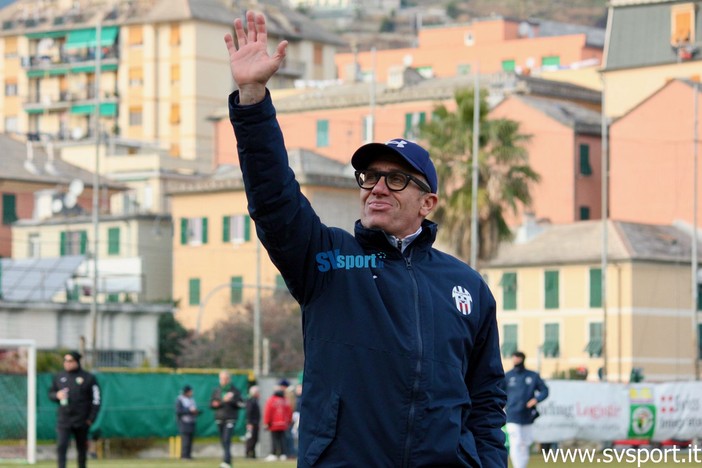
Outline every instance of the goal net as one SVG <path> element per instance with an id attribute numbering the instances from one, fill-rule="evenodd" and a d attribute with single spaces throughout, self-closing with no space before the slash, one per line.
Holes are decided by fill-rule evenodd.
<path id="1" fill-rule="evenodd" d="M 0 339 L 0 402 L 0 461 L 5 462 L 12 460 L 32 464 L 36 464 L 36 346 L 34 340 L 9 339 Z"/>

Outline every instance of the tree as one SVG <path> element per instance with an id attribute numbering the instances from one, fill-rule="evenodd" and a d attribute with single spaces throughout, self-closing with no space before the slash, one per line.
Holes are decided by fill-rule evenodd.
<path id="1" fill-rule="evenodd" d="M 459 8 L 458 3 L 456 0 L 452 0 L 446 7 L 446 15 L 453 19 L 457 19 L 461 12 Z"/>
<path id="2" fill-rule="evenodd" d="M 183 342 L 188 335 L 188 331 L 176 319 L 172 313 L 160 315 L 158 324 L 159 342 L 159 365 L 167 367 L 177 367 L 177 361 L 182 352 Z"/>
<path id="3" fill-rule="evenodd" d="M 504 216 L 509 208 L 515 213 L 520 205 L 529 206 L 531 199 L 529 186 L 541 178 L 528 166 L 528 153 L 524 146 L 531 136 L 520 133 L 519 123 L 508 119 L 487 119 L 488 109 L 485 96 L 481 92 L 479 120 L 480 125 L 478 196 L 479 247 L 478 258 L 486 261 L 496 253 L 499 243 L 512 237 Z M 467 260 L 470 256 L 471 232 L 473 119 L 474 105 L 474 94 L 472 88 L 455 92 L 456 111 L 450 112 L 444 104 L 436 106 L 431 121 L 420 125 L 420 135 L 425 141 L 435 163 L 439 179 L 439 204 L 432 218 L 442 226 L 438 234 L 454 248 L 457 256 Z"/>

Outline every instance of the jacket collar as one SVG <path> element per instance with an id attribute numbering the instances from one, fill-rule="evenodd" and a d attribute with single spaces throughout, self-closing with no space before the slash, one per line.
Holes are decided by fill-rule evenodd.
<path id="1" fill-rule="evenodd" d="M 371 229 L 363 227 L 359 219 L 355 224 L 355 237 L 364 249 L 373 250 L 379 250 L 387 253 L 388 257 L 400 258 L 402 254 L 397 248 L 391 245 L 385 233 L 379 229 Z M 422 223 L 422 231 L 406 250 L 406 252 L 412 252 L 415 259 L 418 252 L 425 252 L 431 248 L 436 238 L 437 224 L 431 221 L 425 219 Z"/>

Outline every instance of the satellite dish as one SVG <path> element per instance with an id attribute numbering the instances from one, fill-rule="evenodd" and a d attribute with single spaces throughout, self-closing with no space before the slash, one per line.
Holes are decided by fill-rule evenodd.
<path id="1" fill-rule="evenodd" d="M 522 21 L 518 26 L 518 33 L 520 37 L 532 37 L 532 29 L 531 25 L 527 22 L 526 21 Z"/>
<path id="2" fill-rule="evenodd" d="M 70 182 L 69 186 L 68 191 L 73 194 L 77 196 L 78 196 L 83 192 L 84 188 L 84 183 L 82 180 L 78 179 L 74 179 Z"/>
<path id="3" fill-rule="evenodd" d="M 77 195 L 71 192 L 66 193 L 66 194 L 64 198 L 64 202 L 65 206 L 69 209 L 74 207 L 76 205 L 77 201 Z"/>
<path id="4" fill-rule="evenodd" d="M 526 61 L 526 65 L 528 68 L 532 68 L 535 66 L 536 62 L 534 58 L 533 57 L 529 57 Z"/>
<path id="5" fill-rule="evenodd" d="M 84 130 L 80 127 L 76 127 L 71 130 L 71 136 L 73 140 L 79 140 L 83 138 L 84 134 Z"/>
<path id="6" fill-rule="evenodd" d="M 413 62 L 413 58 L 411 54 L 408 54 L 403 57 L 403 63 L 405 67 L 407 67 L 411 66 Z"/>
<path id="7" fill-rule="evenodd" d="M 57 198 L 52 201 L 51 208 L 53 213 L 55 214 L 60 213 L 63 209 L 63 205 L 64 207 L 62 200 L 58 198 Z"/>

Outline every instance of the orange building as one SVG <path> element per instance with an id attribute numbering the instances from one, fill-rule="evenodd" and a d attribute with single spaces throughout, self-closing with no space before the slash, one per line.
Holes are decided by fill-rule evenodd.
<path id="1" fill-rule="evenodd" d="M 445 77 L 466 74 L 470 74 L 475 64 L 479 64 L 479 72 L 485 74 L 512 72 L 532 73 L 540 70 L 571 66 L 572 64 L 587 61 L 600 63 L 604 43 L 604 30 L 552 22 L 525 22 L 497 17 L 478 20 L 465 24 L 424 28 L 419 31 L 416 47 L 384 50 L 337 54 L 335 58 L 339 78 L 345 81 L 352 81 L 372 75 L 374 62 L 377 81 L 384 82 L 397 70 L 410 65 L 416 68 L 426 77 Z"/>
<path id="2" fill-rule="evenodd" d="M 687 80 L 673 80 L 662 87 L 611 125 L 610 134 L 610 209 L 612 219 L 629 220 L 646 223 L 668 224 L 680 219 L 691 224 L 693 220 L 694 162 L 694 122 L 697 118 L 699 136 L 702 119 L 702 97 L 697 84 Z M 697 206 L 697 219 L 702 220 L 702 206 Z M 699 103 L 696 116 L 694 112 L 695 93 Z M 697 181 L 702 181 L 701 173 L 698 167 Z"/>

